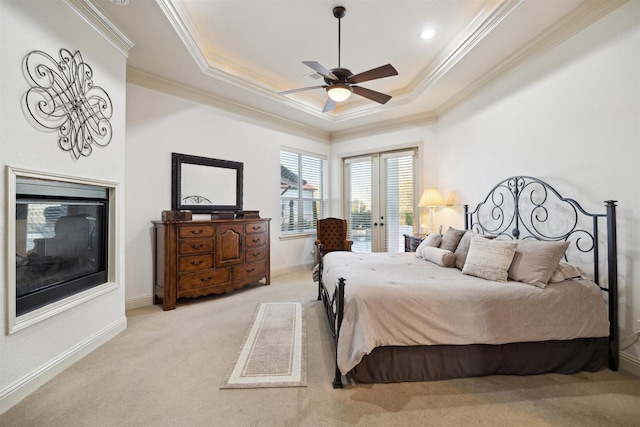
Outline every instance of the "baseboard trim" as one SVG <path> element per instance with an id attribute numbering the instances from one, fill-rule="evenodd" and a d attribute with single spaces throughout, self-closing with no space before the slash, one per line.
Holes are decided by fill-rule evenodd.
<path id="1" fill-rule="evenodd" d="M 0 414 L 5 412 L 33 392 L 60 373 L 111 339 L 127 328 L 127 320 L 124 316 L 123 318 L 100 331 L 66 351 L 31 373 L 16 381 L 0 391 Z"/>
<path id="2" fill-rule="evenodd" d="M 271 271 L 271 276 L 276 276 L 300 271 L 304 270 L 308 270 L 311 274 L 312 269 L 313 271 L 313 266 L 310 267 L 304 264 L 299 264 L 292 266 L 283 268 L 273 269 Z"/>
<path id="3" fill-rule="evenodd" d="M 149 296 L 144 296 L 132 298 L 125 301 L 125 310 L 128 311 L 137 308 L 153 305 L 153 295 Z"/>
<path id="4" fill-rule="evenodd" d="M 620 359 L 620 363 L 619 368 L 640 378 L 640 360 L 632 356 L 628 355 L 624 353 L 619 354 Z"/>

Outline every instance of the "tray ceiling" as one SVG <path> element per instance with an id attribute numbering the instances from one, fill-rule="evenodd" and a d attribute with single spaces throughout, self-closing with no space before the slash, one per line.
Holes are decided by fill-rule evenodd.
<path id="1" fill-rule="evenodd" d="M 93 0 L 115 26 L 135 42 L 128 59 L 128 81 L 188 97 L 245 115 L 252 115 L 330 134 L 336 134 L 401 122 L 434 120 L 452 106 L 522 63 L 548 50 L 622 4 L 625 0 L 423 0 L 345 0 L 341 1 L 259 0 L 131 0 L 129 6 L 118 6 L 119 0 Z M 331 10 L 339 5 L 347 8 L 341 24 L 341 66 L 357 73 L 391 62 L 400 75 L 360 84 L 365 87 L 393 95 L 385 106 L 354 95 L 330 113 L 321 113 L 328 94 L 322 89 L 282 96 L 278 92 L 322 83 L 302 61 L 317 61 L 328 68 L 338 67 L 338 22 Z M 420 40 L 419 33 L 429 26 L 439 33 L 432 40 Z"/>

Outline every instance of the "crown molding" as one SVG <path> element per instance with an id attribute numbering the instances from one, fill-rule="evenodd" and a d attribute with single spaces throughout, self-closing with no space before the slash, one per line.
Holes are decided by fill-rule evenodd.
<path id="1" fill-rule="evenodd" d="M 127 67 L 127 83 L 132 84 L 206 105 L 237 115 L 244 119 L 252 120 L 262 126 L 277 130 L 300 135 L 323 142 L 328 143 L 330 139 L 330 133 L 310 126 L 304 125 L 296 121 L 291 120 L 240 104 L 199 89 L 178 83 L 131 67 Z"/>
<path id="2" fill-rule="evenodd" d="M 439 59 L 435 68 L 417 77 L 414 83 L 410 85 L 406 88 L 407 92 L 406 96 L 410 102 L 433 85 L 449 72 L 460 61 L 465 57 L 489 34 L 507 17 L 521 4 L 523 0 L 507 0 L 500 2 L 497 6 L 483 10 L 473 21 L 479 23 L 469 30 L 468 34 L 459 41 L 455 42 L 450 50 Z"/>
<path id="3" fill-rule="evenodd" d="M 64 0 L 64 2 L 80 16 L 93 28 L 117 49 L 124 57 L 128 57 L 129 51 L 136 45 L 114 24 L 113 24 L 107 14 L 90 0 Z"/>
<path id="4" fill-rule="evenodd" d="M 582 30 L 624 4 L 630 0 L 587 0 L 570 13 L 558 20 L 532 41 L 488 72 L 453 96 L 436 109 L 437 116 L 441 117 L 453 108 L 478 92 L 493 85 L 504 78 L 520 66 L 548 52 Z"/>
<path id="5" fill-rule="evenodd" d="M 437 123 L 438 117 L 434 111 L 421 113 L 389 120 L 378 122 L 372 124 L 354 127 L 339 131 L 331 132 L 331 142 L 338 142 L 350 139 L 394 131 L 407 128 L 423 126 L 432 123 Z"/>
<path id="6" fill-rule="evenodd" d="M 176 33 L 198 65 L 203 74 L 271 99 L 282 101 L 283 96 L 277 93 L 277 87 L 283 88 L 287 85 L 283 82 L 277 82 L 277 78 L 271 75 L 258 74 L 253 69 L 233 63 L 219 56 L 211 53 L 198 33 L 196 28 L 182 4 L 180 0 L 156 0 L 158 4 Z M 312 108 L 305 103 L 293 101 L 288 104 L 300 106 L 309 113 L 322 117 L 321 112 L 316 108 Z"/>

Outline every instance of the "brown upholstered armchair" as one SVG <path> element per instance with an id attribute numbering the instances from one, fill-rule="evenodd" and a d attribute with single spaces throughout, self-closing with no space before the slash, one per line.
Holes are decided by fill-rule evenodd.
<path id="1" fill-rule="evenodd" d="M 317 221 L 317 235 L 316 246 L 322 244 L 322 253 L 325 254 L 334 251 L 351 251 L 352 241 L 347 239 L 347 220 L 336 218 L 325 218 Z"/>

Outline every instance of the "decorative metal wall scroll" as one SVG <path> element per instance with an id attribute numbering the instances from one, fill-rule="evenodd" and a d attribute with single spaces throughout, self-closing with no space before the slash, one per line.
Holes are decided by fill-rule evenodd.
<path id="1" fill-rule="evenodd" d="M 93 72 L 90 66 L 84 62 L 78 50 L 74 54 L 63 48 L 59 52 L 59 62 L 42 51 L 32 51 L 25 57 L 24 64 L 25 75 L 31 86 L 25 97 L 25 105 L 27 110 L 38 125 L 45 129 L 58 131 L 58 145 L 62 150 L 70 152 L 76 160 L 81 156 L 91 155 L 93 145 L 105 146 L 110 143 L 112 136 L 112 128 L 109 121 L 113 113 L 112 102 L 105 90 L 93 84 Z"/>

